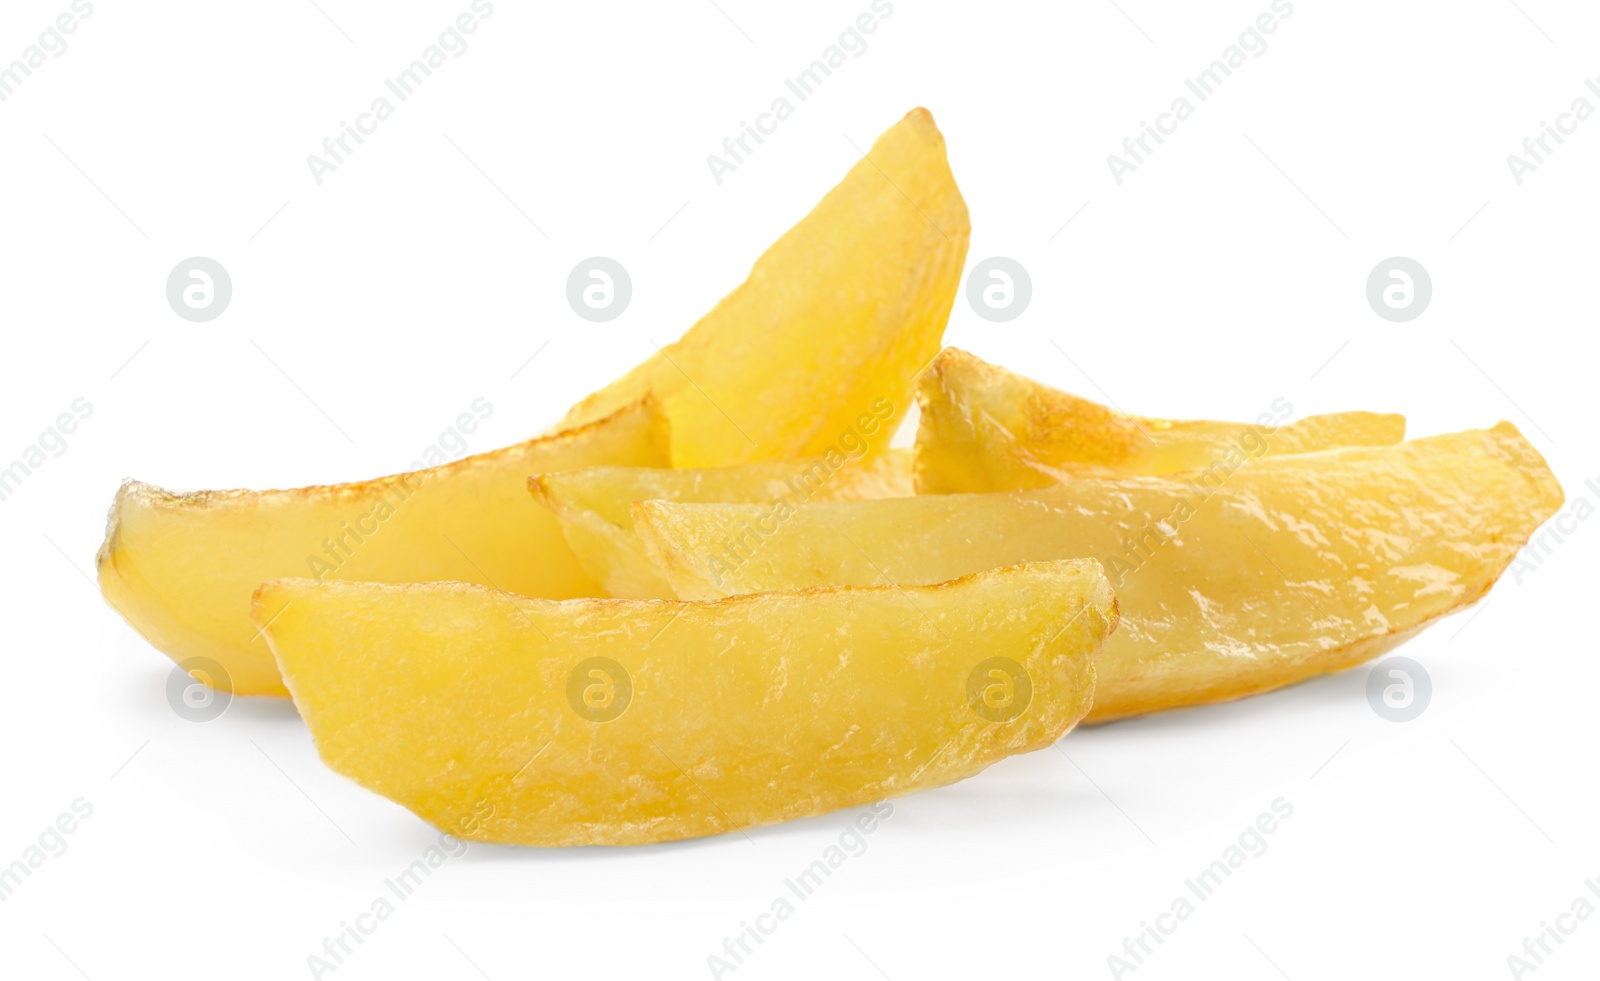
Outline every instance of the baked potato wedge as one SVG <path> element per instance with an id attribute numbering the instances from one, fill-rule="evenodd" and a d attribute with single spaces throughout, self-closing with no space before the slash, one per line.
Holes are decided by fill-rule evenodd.
<path id="1" fill-rule="evenodd" d="M 176 661 L 205 656 L 220 665 L 227 675 L 200 679 L 238 694 L 287 696 L 272 655 L 250 618 L 252 593 L 265 580 L 289 576 L 393 583 L 445 579 L 473 582 L 534 596 L 557 598 L 600 595 L 600 587 L 577 562 L 551 513 L 530 500 L 525 489 L 528 474 L 605 464 L 666 465 L 670 456 L 670 433 L 659 407 L 648 399 L 571 431 L 472 456 L 434 468 L 356 483 L 264 491 L 237 490 L 176 494 L 134 481 L 124 484 L 113 503 L 97 564 L 101 593 L 133 628 Z"/>
<path id="2" fill-rule="evenodd" d="M 822 455 L 862 419 L 881 414 L 866 437 L 874 452 L 886 447 L 911 403 L 913 377 L 936 354 L 961 278 L 970 232 L 968 211 L 947 164 L 944 139 L 927 110 L 915 109 L 877 139 L 871 149 L 815 207 L 757 260 L 747 279 L 677 341 L 661 349 L 623 377 L 574 406 L 561 426 L 582 424 L 651 393 L 662 400 L 673 427 L 673 466 L 704 467 Z"/>
<path id="3" fill-rule="evenodd" d="M 706 602 L 643 600 L 532 600 L 458 582 L 396 585 L 288 580 L 265 584 L 255 596 L 255 614 L 326 764 L 450 833 L 484 841 L 530 845 L 639 844 L 720 833 L 865 804 L 966 778 L 1008 755 L 1047 747 L 1070 730 L 1091 704 L 1095 654 L 1117 621 L 1116 602 L 1097 562 L 1071 561 L 1025 565 L 928 587 L 861 587 L 760 594 Z"/>
<path id="4" fill-rule="evenodd" d="M 1131 416 L 1028 379 L 955 348 L 946 348 L 918 378 L 919 425 L 916 446 L 916 480 L 918 493 L 971 493 L 1036 488 L 1083 477 L 1156 476 L 1207 467 L 1228 455 L 1272 456 L 1354 446 L 1391 446 L 1405 438 L 1405 419 L 1402 415 L 1355 411 L 1313 416 L 1288 423 L 1292 407 L 1281 399 L 1251 423 L 1173 420 Z"/>
<path id="5" fill-rule="evenodd" d="M 1039 490 L 805 505 L 779 515 L 759 506 L 644 502 L 635 507 L 635 530 L 680 596 L 699 597 L 831 585 L 932 583 L 996 566 L 1077 556 L 1099 558 L 1118 596 L 1124 622 L 1098 661 L 1098 682 L 1091 722 L 1236 698 L 1368 661 L 1437 619 L 1482 598 L 1537 527 L 1562 505 L 1563 491 L 1539 454 L 1510 423 L 1423 439 L 1400 444 L 1258 459 L 1238 467 L 1156 477 L 1086 478 Z"/>

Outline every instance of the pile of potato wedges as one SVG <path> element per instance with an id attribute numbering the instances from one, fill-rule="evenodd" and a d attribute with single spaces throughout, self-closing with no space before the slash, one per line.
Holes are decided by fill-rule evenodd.
<path id="1" fill-rule="evenodd" d="M 713 834 L 862 804 L 967 778 L 1005 756 L 1049 746 L 1076 725 L 1243 697 L 1365 662 L 1484 595 L 1564 495 L 1542 457 L 1510 423 L 1406 441 L 1403 417 L 1356 411 L 1291 420 L 1280 407 L 1242 424 L 1133 417 L 1040 384 L 941 343 L 967 255 L 970 221 L 931 115 L 919 109 L 907 115 L 683 337 L 575 406 L 547 435 L 437 467 L 353 484 L 284 490 L 171 493 L 131 480 L 117 493 L 97 568 L 104 597 L 152 645 L 234 695 L 291 696 L 328 766 L 455 834 L 469 814 L 473 839 L 534 845 L 634 844 Z M 914 401 L 919 408 L 914 447 L 889 447 Z"/>

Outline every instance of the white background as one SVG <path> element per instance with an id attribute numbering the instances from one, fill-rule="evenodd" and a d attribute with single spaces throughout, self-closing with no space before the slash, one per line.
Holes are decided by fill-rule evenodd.
<path id="1" fill-rule="evenodd" d="M 0 681 L 0 865 L 15 859 L 78 797 L 94 812 L 0 908 L 0 971 L 13 978 L 290 978 L 436 837 L 414 816 L 324 769 L 289 702 L 242 700 L 205 726 L 178 720 L 162 694 L 170 663 L 119 620 L 88 582 L 107 504 L 124 476 L 182 489 L 331 482 L 402 470 L 480 395 L 495 406 L 472 450 L 521 440 L 693 322 L 909 108 L 927 105 L 942 128 L 974 225 L 970 262 L 1003 254 L 1032 271 L 1033 305 L 1015 322 L 990 325 L 959 298 L 946 340 L 1051 383 L 1144 414 L 1249 419 L 1283 396 L 1301 413 L 1357 408 L 1405 412 L 1415 435 L 1514 421 L 1546 455 L 1574 500 L 1600 472 L 1593 435 L 1598 120 L 1590 120 L 1518 187 L 1504 158 L 1574 100 L 1600 68 L 1600 11 L 1575 1 L 1305 2 L 1145 165 L 1116 185 L 1104 160 L 1268 8 L 1268 0 L 962 4 L 900 1 L 854 57 L 718 187 L 704 160 L 868 8 L 868 1 L 496 5 L 461 57 L 450 60 L 320 187 L 304 161 L 467 8 L 469 0 L 96 3 L 91 17 L 0 108 L 0 289 L 4 343 L 0 454 L 8 463 L 80 395 L 94 414 L 0 509 L 7 644 Z M 1279 796 L 1294 815 L 1132 978 L 1508 977 L 1507 957 L 1600 877 L 1595 825 L 1593 581 L 1600 522 L 1587 522 L 1537 569 L 1403 648 L 1432 674 L 1433 702 L 1413 723 L 1384 722 L 1365 699 L 1366 667 L 1240 703 L 1091 728 L 948 789 L 894 801 L 894 816 L 733 975 L 756 978 L 1109 977 L 1111 955 Z M 836 839 L 850 811 L 742 835 L 638 849 L 550 851 L 479 846 L 443 867 L 332 975 L 341 978 L 711 977 L 706 960 Z M 633 304 L 618 321 L 590 325 L 567 308 L 563 283 L 576 262 L 599 253 L 632 271 Z M 194 254 L 216 258 L 233 274 L 232 306 L 209 325 L 180 321 L 163 297 L 168 271 Z M 1433 304 L 1410 324 L 1379 320 L 1363 296 L 1368 271 L 1391 255 L 1415 257 L 1433 274 Z M 68 0 L 8 0 L 0 11 L 0 63 L 20 55 Z M 1600 916 L 1584 922 L 1535 976 L 1592 978 L 1600 961 Z"/>

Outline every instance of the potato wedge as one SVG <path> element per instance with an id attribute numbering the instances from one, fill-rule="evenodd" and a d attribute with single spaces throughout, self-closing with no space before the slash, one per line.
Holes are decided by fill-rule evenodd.
<path id="1" fill-rule="evenodd" d="M 263 585 L 254 610 L 326 764 L 448 832 L 485 841 L 531 845 L 638 844 L 706 835 L 817 814 L 957 781 L 1008 755 L 1047 747 L 1069 730 L 1090 706 L 1096 652 L 1117 621 L 1115 598 L 1096 562 L 1028 564 L 921 589 L 851 588 L 743 596 L 711 603 L 626 600 L 539 601 L 455 583 L 386 585 L 288 580 Z"/>
<path id="2" fill-rule="evenodd" d="M 884 449 L 911 403 L 912 377 L 935 355 L 959 285 L 970 232 L 967 208 L 947 165 L 944 140 L 927 110 L 915 109 L 888 131 L 811 212 L 759 257 L 747 279 L 683 336 L 571 410 L 563 426 L 586 422 L 652 392 L 664 402 L 673 427 L 673 466 L 704 467 L 822 455 L 861 420 L 880 410 L 885 421 L 864 434 L 873 450 Z"/>
<path id="3" fill-rule="evenodd" d="M 856 461 L 844 455 L 701 469 L 606 467 L 529 477 L 531 493 L 555 514 L 567 541 L 584 570 L 615 598 L 676 598 L 660 569 L 648 558 L 633 531 L 632 502 L 653 499 L 690 502 L 765 503 L 879 499 L 913 494 L 910 450 L 886 450 Z"/>
<path id="4" fill-rule="evenodd" d="M 1228 473 L 1078 480 L 1042 490 L 806 505 L 779 521 L 757 506 L 645 502 L 635 507 L 635 531 L 681 595 L 695 597 L 830 584 L 923 583 L 1019 562 L 1087 555 L 1101 560 L 1118 594 L 1124 623 L 1099 659 L 1093 721 L 1241 697 L 1346 667 L 1376 656 L 1441 616 L 1473 603 L 1489 589 L 1534 530 L 1561 506 L 1563 491 L 1539 454 L 1509 422 L 1492 428 L 1425 438 L 1390 447 L 1354 448 L 1256 460 Z"/>
<path id="5" fill-rule="evenodd" d="M 574 431 L 472 456 L 439 467 L 358 483 L 261 492 L 241 490 L 175 494 L 133 481 L 123 485 L 115 500 L 97 562 L 100 587 L 108 602 L 153 645 L 179 662 L 197 655 L 217 661 L 228 679 L 201 678 L 239 694 L 288 695 L 271 654 L 250 618 L 250 596 L 264 580 L 288 576 L 390 582 L 455 579 L 551 598 L 599 595 L 599 585 L 580 568 L 551 514 L 527 498 L 527 474 L 604 464 L 665 465 L 671 452 L 666 418 L 654 402 L 642 402 Z"/>
<path id="6" fill-rule="evenodd" d="M 983 492 L 1038 488 L 1081 477 L 1155 476 L 1208 467 L 1233 451 L 1254 456 L 1310 452 L 1349 446 L 1391 446 L 1405 438 L 1405 418 L 1395 414 L 1350 412 L 1313 416 L 1286 424 L 1293 407 L 1281 399 L 1253 423 L 1169 420 L 1131 416 L 1025 378 L 956 348 L 946 348 L 918 378 L 919 429 L 916 444 L 916 477 L 918 493 Z"/>

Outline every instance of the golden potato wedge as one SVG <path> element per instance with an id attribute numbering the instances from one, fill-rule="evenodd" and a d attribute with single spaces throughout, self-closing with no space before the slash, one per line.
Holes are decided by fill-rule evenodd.
<path id="1" fill-rule="evenodd" d="M 287 580 L 265 584 L 256 595 L 255 613 L 326 764 L 453 834 L 493 842 L 533 845 L 638 844 L 712 834 L 831 811 L 960 780 L 1008 755 L 1046 747 L 1066 733 L 1090 706 L 1096 652 L 1117 621 L 1115 599 L 1097 563 L 1078 561 L 1017 566 L 931 587 L 830 589 L 744 596 L 707 603 L 642 600 L 535 601 L 458 583 L 393 585 Z"/>
<path id="2" fill-rule="evenodd" d="M 1405 437 L 1403 415 L 1345 411 L 1285 423 L 1293 407 L 1281 399 L 1252 423 L 1169 420 L 1131 416 L 1031 380 L 955 348 L 946 348 L 918 378 L 919 427 L 916 444 L 916 478 L 918 493 L 986 492 L 1046 487 L 1064 480 L 1086 477 L 1156 476 L 1207 467 L 1230 452 L 1258 456 L 1310 452 L 1342 447 L 1394 445 Z"/>
<path id="3" fill-rule="evenodd" d="M 874 451 L 885 447 L 911 403 L 912 378 L 935 355 L 960 282 L 970 231 L 968 211 L 947 165 L 944 140 L 926 109 L 914 110 L 886 132 L 809 214 L 760 256 L 747 279 L 683 336 L 571 410 L 563 426 L 586 422 L 652 392 L 664 402 L 673 427 L 673 466 L 704 467 L 822 455 L 864 419 L 873 419 L 864 435 Z"/>
<path id="4" fill-rule="evenodd" d="M 681 596 L 696 597 L 818 585 L 929 582 L 1014 563 L 1085 555 L 1101 560 L 1119 597 L 1124 624 L 1101 655 L 1092 721 L 1242 697 L 1373 658 L 1436 619 L 1476 601 L 1490 588 L 1534 530 L 1561 506 L 1563 491 L 1537 451 L 1507 422 L 1492 428 L 1426 438 L 1390 447 L 1354 448 L 1255 460 L 1236 468 L 1162 477 L 1076 480 L 1043 490 L 807 505 L 780 516 L 755 506 L 645 502 L 635 507 L 635 530 Z"/>
<path id="5" fill-rule="evenodd" d="M 124 485 L 116 497 L 97 561 L 100 590 L 113 607 L 154 646 L 180 662 L 192 657 L 210 657 L 226 671 L 227 679 L 201 678 L 240 694 L 287 695 L 275 663 L 250 616 L 252 592 L 265 580 L 286 576 L 391 582 L 455 579 L 551 598 L 599 595 L 599 586 L 578 564 L 552 515 L 529 499 L 525 486 L 527 474 L 604 464 L 665 465 L 670 457 L 670 433 L 658 405 L 646 400 L 576 430 L 469 457 L 430 469 L 357 483 L 260 492 L 241 490 L 175 494 L 133 481 Z"/>
<path id="6" fill-rule="evenodd" d="M 632 502 L 646 500 L 759 503 L 876 499 L 912 495 L 911 451 L 891 449 L 858 460 L 844 454 L 798 460 L 695 469 L 604 467 L 529 477 L 530 492 L 555 514 L 568 543 L 584 570 L 611 596 L 629 598 L 676 598 L 660 570 L 646 555 L 633 531 Z"/>

